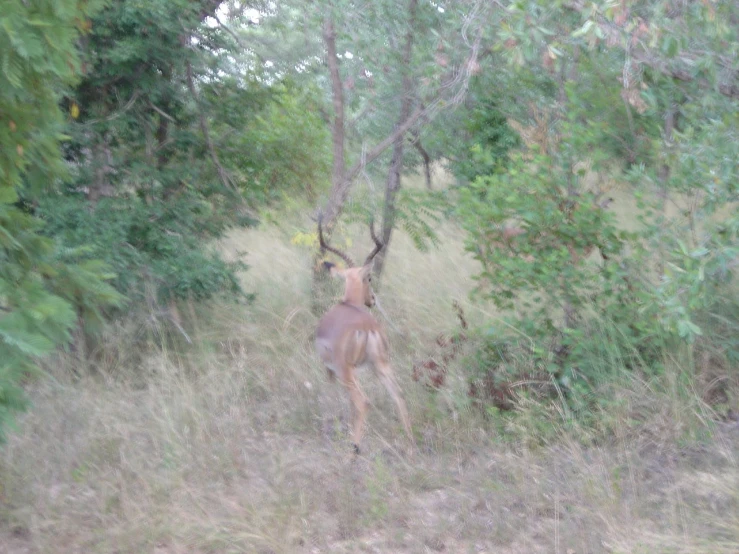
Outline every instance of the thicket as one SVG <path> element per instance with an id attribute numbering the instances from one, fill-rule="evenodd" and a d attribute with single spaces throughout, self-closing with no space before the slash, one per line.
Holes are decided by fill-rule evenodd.
<path id="1" fill-rule="evenodd" d="M 294 89 L 287 80 L 268 85 L 251 74 L 234 68 L 226 53 L 236 48 L 230 35 L 204 24 L 221 3 L 183 1 L 146 3 L 123 1 L 112 2 L 88 22 L 90 29 L 81 46 L 85 69 L 80 82 L 64 99 L 71 115 L 67 130 L 71 138 L 63 143 L 65 160 L 74 169 L 71 178 L 37 204 L 38 214 L 47 221 L 46 232 L 73 247 L 87 245 L 90 257 L 104 260 L 117 274 L 112 284 L 131 301 L 163 306 L 176 299 L 205 300 L 222 292 L 244 296 L 236 273 L 245 268 L 240 262 L 227 262 L 209 244 L 233 227 L 255 224 L 258 208 L 281 200 L 284 195 L 302 189 L 305 182 L 320 182 L 326 171 L 325 138 L 313 112 L 303 108 L 311 102 L 310 94 Z"/>
<path id="2" fill-rule="evenodd" d="M 739 356 L 736 289 L 739 35 L 738 8 L 732 3 L 676 3 L 665 0 L 590 3 L 535 0 L 495 3 L 374 2 L 360 7 L 350 2 L 253 4 L 207 0 L 112 0 L 106 3 L 38 0 L 9 4 L 0 15 L 0 429 L 21 401 L 21 384 L 38 359 L 77 337 L 93 334 L 105 320 L 142 310 L 178 325 L 177 301 L 205 301 L 217 295 L 249 299 L 241 279 L 242 262 L 226 260 L 213 244 L 234 227 L 252 225 L 278 205 L 320 205 L 327 218 L 327 231 L 346 229 L 345 221 L 383 215 L 383 238 L 389 243 L 394 228 L 403 228 L 421 249 L 435 243 L 438 221 L 450 217 L 466 231 L 468 249 L 480 264 L 476 294 L 496 305 L 503 316 L 484 323 L 475 336 L 469 380 L 484 404 L 515 389 L 565 398 L 570 407 L 586 407 L 601 400 L 600 386 L 622 370 L 650 376 L 664 372 L 677 351 L 692 372 L 699 357 L 715 371 L 712 402 L 723 411 L 735 402 L 728 383 L 735 382 Z M 434 189 L 431 170 L 434 161 L 447 163 L 459 182 L 448 190 L 402 189 L 400 171 L 422 166 L 428 188 Z M 295 236 L 315 246 L 313 226 Z M 377 260 L 380 270 L 390 245 Z"/>
<path id="3" fill-rule="evenodd" d="M 327 133 L 316 109 L 316 93 L 309 87 L 296 87 L 289 77 L 264 79 L 246 51 L 236 61 L 232 54 L 240 48 L 237 35 L 211 23 L 222 2 L 178 0 L 89 2 L 41 1 L 9 3 L 0 15 L 0 160 L 1 172 L 0 352 L 0 430 L 10 421 L 11 412 L 23 405 L 22 384 L 43 356 L 72 343 L 87 357 L 89 342 L 105 321 L 145 311 L 148 317 L 171 320 L 179 327 L 177 300 L 200 301 L 220 294 L 249 299 L 238 273 L 246 268 L 241 261 L 226 261 L 212 243 L 233 227 L 256 224 L 260 210 L 294 197 L 315 195 L 325 181 L 328 167 Z M 233 18 L 248 7 L 230 6 Z"/>
<path id="4" fill-rule="evenodd" d="M 610 401 L 600 393 L 625 370 L 649 379 L 677 367 L 688 375 L 688 382 L 700 383 L 700 395 L 724 416 L 735 404 L 739 329 L 736 276 L 737 254 L 737 104 L 736 83 L 736 62 L 723 56 L 722 51 L 738 49 L 736 25 L 723 26 L 716 10 L 733 21 L 737 14 L 729 6 L 668 9 L 666 3 L 640 3 L 642 21 L 627 7 L 613 3 L 591 12 L 565 9 L 560 20 L 531 3 L 513 5 L 499 63 L 518 62 L 519 83 L 498 79 L 486 101 L 511 119 L 493 119 L 491 112 L 470 110 L 466 147 L 473 155 L 450 164 L 461 181 L 456 215 L 468 234 L 467 248 L 481 264 L 475 296 L 493 301 L 504 315 L 479 329 L 472 360 L 471 389 L 487 406 L 500 405 L 500 396 L 531 394 L 562 399 L 577 413 L 589 415 L 594 405 Z M 621 44 L 642 45 L 653 34 L 638 75 L 631 64 L 633 52 L 619 50 Z M 512 119 L 525 139 L 522 149 L 509 139 L 490 143 L 490 137 L 508 137 Z M 534 17 L 539 32 L 528 34 Z M 543 64 L 524 62 L 540 55 Z"/>
<path id="5" fill-rule="evenodd" d="M 97 7 L 95 2 L 82 5 L 72 2 L 39 1 L 31 3 L 14 2 L 4 5 L 0 29 L 1 70 L 0 75 L 0 439 L 4 436 L 12 412 L 25 404 L 21 386 L 24 378 L 36 369 L 35 361 L 69 340 L 79 316 L 99 320 L 104 309 L 121 304 L 121 297 L 111 286 L 109 269 L 97 260 L 87 260 L 85 248 L 72 248 L 53 238 L 42 235 L 43 221 L 34 213 L 33 203 L 46 191 L 66 177 L 68 171 L 59 153 L 58 140 L 64 129 L 64 119 L 59 105 L 60 91 L 74 83 L 80 63 L 75 44 L 87 18 Z"/>

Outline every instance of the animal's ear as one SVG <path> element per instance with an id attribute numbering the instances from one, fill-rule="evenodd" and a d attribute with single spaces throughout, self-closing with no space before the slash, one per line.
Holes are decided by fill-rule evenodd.
<path id="1" fill-rule="evenodd" d="M 324 261 L 323 264 L 324 269 L 329 272 L 332 277 L 339 278 L 337 277 L 344 278 L 345 276 L 345 271 L 332 262 Z"/>

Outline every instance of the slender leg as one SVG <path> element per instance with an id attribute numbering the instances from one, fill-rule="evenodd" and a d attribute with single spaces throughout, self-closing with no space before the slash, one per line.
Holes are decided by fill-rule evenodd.
<path id="1" fill-rule="evenodd" d="M 376 364 L 376 370 L 379 378 L 395 402 L 397 407 L 398 412 L 406 433 L 412 443 L 415 443 L 411 429 L 410 421 L 405 402 L 402 396 L 393 371 L 389 364 L 380 362 Z"/>
<path id="2" fill-rule="evenodd" d="M 353 368 L 346 372 L 344 383 L 350 395 L 352 405 L 353 409 L 352 414 L 352 432 L 355 452 L 359 453 L 360 444 L 363 434 L 363 430 L 367 409 L 367 399 L 355 378 Z"/>

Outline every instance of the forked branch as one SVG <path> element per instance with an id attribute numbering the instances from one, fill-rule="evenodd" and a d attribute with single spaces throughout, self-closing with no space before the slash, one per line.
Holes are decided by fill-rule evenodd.
<path id="1" fill-rule="evenodd" d="M 369 264 L 376 255 L 381 251 L 385 244 L 377 237 L 374 227 L 374 218 L 370 222 L 370 232 L 372 239 L 375 244 L 374 250 L 369 254 L 364 263 L 364 265 Z"/>

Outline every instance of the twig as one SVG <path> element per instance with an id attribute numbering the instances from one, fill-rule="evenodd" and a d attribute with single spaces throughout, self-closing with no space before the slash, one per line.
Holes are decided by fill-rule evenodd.
<path id="1" fill-rule="evenodd" d="M 216 12 L 212 16 L 223 30 L 225 30 L 236 42 L 242 49 L 247 50 L 252 50 L 246 46 L 236 34 L 235 32 L 222 22 Z"/>
<path id="2" fill-rule="evenodd" d="M 233 190 L 237 190 L 228 176 L 226 171 L 221 164 L 213 143 L 211 139 L 205 115 L 200 105 L 200 98 L 195 88 L 191 63 L 189 59 L 186 64 L 187 81 L 189 89 L 198 107 L 200 125 L 207 147 L 220 179 L 225 187 Z"/>
<path id="3" fill-rule="evenodd" d="M 173 123 L 176 123 L 176 120 L 151 102 L 149 102 L 150 107 L 153 109 L 168 120 Z"/>
<path id="4" fill-rule="evenodd" d="M 138 99 L 140 95 L 140 91 L 136 90 L 131 97 L 123 107 L 119 110 L 108 116 L 101 118 L 88 120 L 82 124 L 88 126 L 102 122 L 108 122 L 114 120 L 122 115 L 132 107 Z"/>
<path id="5" fill-rule="evenodd" d="M 170 321 L 175 327 L 183 336 L 188 343 L 188 344 L 192 344 L 192 341 L 186 332 L 178 322 L 170 315 L 169 314 L 168 318 Z"/>

